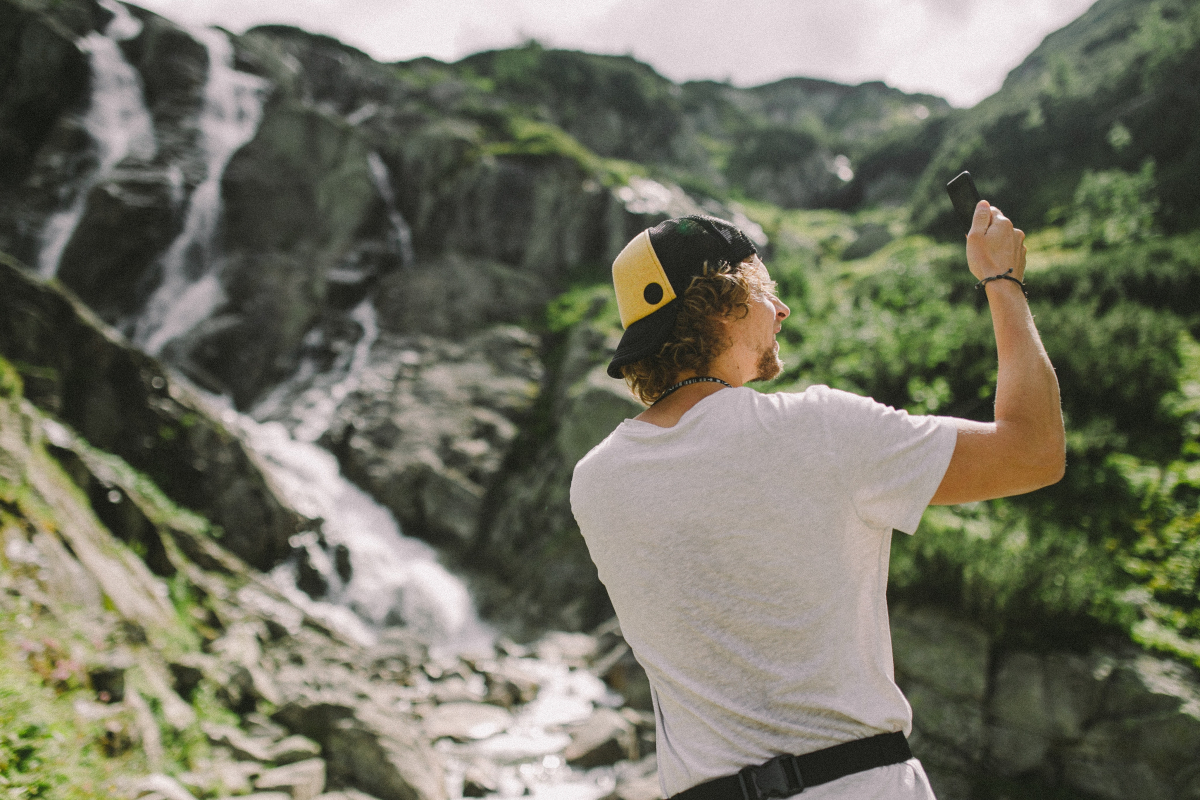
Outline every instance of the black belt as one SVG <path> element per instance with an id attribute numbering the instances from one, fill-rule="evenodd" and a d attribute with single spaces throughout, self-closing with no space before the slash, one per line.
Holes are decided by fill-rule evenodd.
<path id="1" fill-rule="evenodd" d="M 799 793 L 805 789 L 862 771 L 903 762 L 913 757 L 903 732 L 893 732 L 847 742 L 798 756 L 788 754 L 777 756 L 758 766 L 749 766 L 734 774 L 711 780 L 674 795 L 670 800 L 765 800 L 769 798 L 786 798 Z"/>

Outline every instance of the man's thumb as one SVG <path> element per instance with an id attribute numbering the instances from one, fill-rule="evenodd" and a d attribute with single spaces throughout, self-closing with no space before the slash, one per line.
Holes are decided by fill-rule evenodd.
<path id="1" fill-rule="evenodd" d="M 990 225 L 991 209 L 990 203 L 986 200 L 980 200 L 976 205 L 972 219 L 971 233 L 977 232 L 984 233 Z"/>

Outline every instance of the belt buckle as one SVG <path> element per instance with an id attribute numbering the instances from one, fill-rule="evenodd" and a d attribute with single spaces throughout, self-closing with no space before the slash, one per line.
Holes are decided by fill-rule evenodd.
<path id="1" fill-rule="evenodd" d="M 744 800 L 767 800 L 771 798 L 786 798 L 802 792 L 805 788 L 794 757 L 788 753 L 773 758 L 761 765 L 745 767 L 737 773 Z"/>

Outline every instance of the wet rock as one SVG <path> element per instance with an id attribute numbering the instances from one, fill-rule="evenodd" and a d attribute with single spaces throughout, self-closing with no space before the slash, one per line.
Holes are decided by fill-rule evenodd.
<path id="1" fill-rule="evenodd" d="M 319 756 L 321 752 L 320 744 L 306 737 L 298 735 L 290 735 L 272 745 L 268 751 L 268 762 L 283 766 Z"/>
<path id="2" fill-rule="evenodd" d="M 373 349 L 361 386 L 340 405 L 335 423 L 324 439 L 339 458 L 345 473 L 393 511 L 405 531 L 463 552 L 473 545 L 486 491 L 499 470 L 518 430 L 516 422 L 528 412 L 538 394 L 540 374 L 536 338 L 514 326 L 493 327 L 459 344 L 427 337 L 381 337 Z"/>
<path id="3" fill-rule="evenodd" d="M 355 702 L 349 697 L 299 696 L 282 704 L 273 717 L 289 728 L 320 743 L 326 760 L 328 782 L 335 787 L 351 787 L 367 792 L 382 800 L 441 800 L 444 796 L 441 766 L 419 729 L 400 715 Z"/>
<path id="4" fill-rule="evenodd" d="M 220 317 L 196 330 L 180 347 L 183 368 L 198 370 L 232 396 L 242 408 L 291 371 L 300 342 L 319 317 L 326 290 L 325 276 L 350 249 L 356 232 L 380 201 L 370 175 L 367 145 L 352 127 L 297 102 L 269 103 L 256 136 L 231 159 L 221 183 L 226 222 L 222 247 L 229 257 L 221 278 L 229 303 Z"/>
<path id="5" fill-rule="evenodd" d="M 463 778 L 462 797 L 484 797 L 499 792 L 500 784 L 496 769 L 492 766 L 476 762 L 469 765 L 464 772 Z"/>
<path id="6" fill-rule="evenodd" d="M 325 762 L 317 757 L 264 771 L 254 782 L 255 788 L 262 791 L 282 790 L 294 800 L 311 800 L 324 791 L 326 778 Z"/>
<path id="7" fill-rule="evenodd" d="M 563 663 L 570 667 L 577 668 L 586 667 L 597 654 L 598 642 L 596 638 L 587 634 L 558 631 L 551 631 L 537 641 L 535 648 L 536 656 L 542 660 Z"/>
<path id="8" fill-rule="evenodd" d="M 616 768 L 616 784 L 614 790 L 603 800 L 660 800 L 663 796 L 657 771 L 657 759 L 653 753 L 638 761 L 618 764 Z"/>
<path id="9" fill-rule="evenodd" d="M 537 677 L 522 666 L 521 658 L 505 658 L 494 661 L 483 661 L 475 664 L 485 678 L 486 698 L 490 703 L 508 708 L 533 700 L 538 693 L 539 685 Z"/>
<path id="10" fill-rule="evenodd" d="M 202 724 L 202 729 L 211 743 L 227 747 L 234 757 L 240 761 L 261 762 L 271 762 L 272 747 L 274 743 L 269 739 L 249 736 L 237 728 L 232 726 L 207 722 Z"/>
<path id="11" fill-rule="evenodd" d="M 73 33 L 31 9 L 6 0 L 0 7 L 0 75 L 5 75 L 5 90 L 0 101 L 0 187 L 18 186 L 33 167 L 35 157 L 62 114 L 85 104 L 89 79 L 89 65 L 86 57 L 73 42 Z M 95 25 L 93 20 L 81 19 L 80 34 Z"/>
<path id="12" fill-rule="evenodd" d="M 508 728 L 514 721 L 513 715 L 504 709 L 490 704 L 457 702 L 438 705 L 423 715 L 423 730 L 432 739 L 447 737 L 462 741 L 466 741 L 487 738 Z"/>
<path id="13" fill-rule="evenodd" d="M 586 769 L 611 765 L 623 760 L 635 760 L 639 757 L 637 733 L 635 727 L 618 711 L 607 708 L 599 708 L 583 724 L 570 729 L 571 743 L 564 752 L 563 756 L 569 764 Z"/>
<path id="14" fill-rule="evenodd" d="M 183 180 L 192 188 L 205 177 L 202 156 L 196 152 L 199 135 L 196 119 L 204 103 L 204 87 L 208 77 L 209 59 L 207 48 L 188 33 L 161 16 L 134 6 L 129 11 L 142 22 L 142 29 L 135 38 L 122 43 L 123 52 L 142 77 L 146 105 L 153 118 L 161 158 L 183 166 Z"/>
<path id="15" fill-rule="evenodd" d="M 163 774 L 155 774 L 133 780 L 123 787 L 123 795 L 133 800 L 196 800 L 195 796 L 185 788 L 175 779 Z"/>
<path id="16" fill-rule="evenodd" d="M 110 179 L 92 188 L 87 198 L 85 211 L 61 259 L 56 277 L 73 290 L 107 323 L 116 324 L 140 308 L 155 287 L 156 281 L 150 268 L 155 258 L 168 247 L 180 229 L 181 221 L 175 200 L 179 190 L 177 183 L 164 169 L 130 164 L 114 172 Z"/>

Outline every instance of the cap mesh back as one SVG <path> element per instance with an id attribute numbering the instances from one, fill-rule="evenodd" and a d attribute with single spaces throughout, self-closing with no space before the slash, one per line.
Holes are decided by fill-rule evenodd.
<path id="1" fill-rule="evenodd" d="M 655 251 L 673 285 L 680 291 L 687 287 L 689 277 L 702 273 L 705 262 L 722 262 L 737 263 L 756 253 L 755 245 L 735 226 L 719 218 L 702 215 L 694 215 L 665 221 L 650 229 L 649 235 Z"/>

